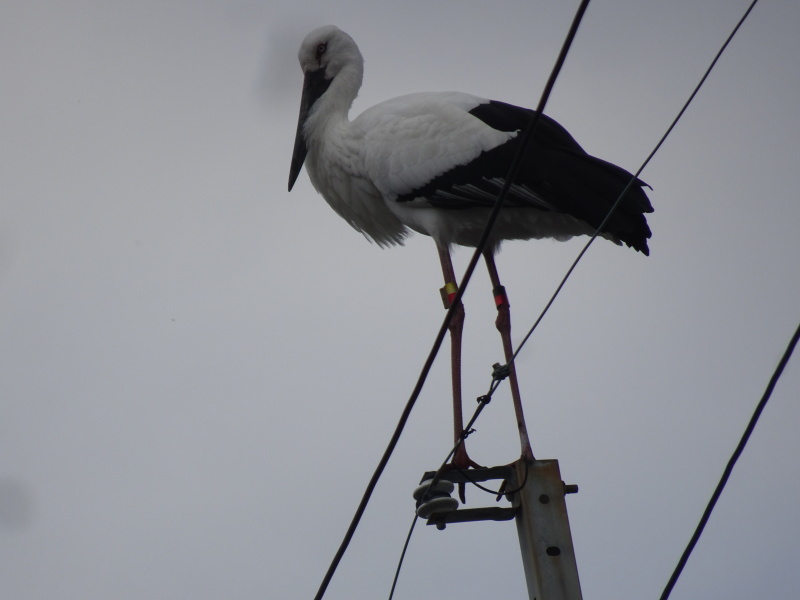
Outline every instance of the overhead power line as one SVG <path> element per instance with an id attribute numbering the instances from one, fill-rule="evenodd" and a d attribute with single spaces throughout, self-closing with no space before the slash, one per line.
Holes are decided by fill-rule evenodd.
<path id="1" fill-rule="evenodd" d="M 786 366 L 800 337 L 800 324 L 799 324 L 772 376 L 750 420 L 740 441 L 729 460 L 706 508 L 692 536 L 666 586 L 660 597 L 661 600 L 667 600 L 700 537 L 723 490 L 757 423 L 759 418 Z"/>

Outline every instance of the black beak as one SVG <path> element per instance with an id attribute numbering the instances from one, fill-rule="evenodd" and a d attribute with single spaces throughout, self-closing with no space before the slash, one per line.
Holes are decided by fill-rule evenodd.
<path id="1" fill-rule="evenodd" d="M 304 79 L 299 117 L 289 177 L 288 189 L 290 192 L 302 168 L 308 150 L 303 131 L 304 125 L 312 106 L 327 90 L 332 80 L 326 79 L 324 69 L 307 72 Z"/>

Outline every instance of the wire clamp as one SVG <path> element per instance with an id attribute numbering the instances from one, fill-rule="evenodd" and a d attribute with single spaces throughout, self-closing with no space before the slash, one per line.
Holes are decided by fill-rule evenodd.
<path id="1" fill-rule="evenodd" d="M 496 381 L 501 381 L 508 377 L 510 373 L 510 366 L 507 364 L 502 365 L 499 363 L 495 363 L 493 366 L 493 379 Z"/>
<path id="2" fill-rule="evenodd" d="M 472 428 L 468 430 L 463 430 L 460 437 L 462 441 L 466 440 L 467 437 L 476 431 L 474 428 Z"/>

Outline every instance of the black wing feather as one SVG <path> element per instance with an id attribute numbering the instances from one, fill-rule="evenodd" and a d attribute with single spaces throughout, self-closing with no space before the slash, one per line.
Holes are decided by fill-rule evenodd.
<path id="1" fill-rule="evenodd" d="M 521 170 L 503 205 L 566 213 L 584 221 L 595 229 L 634 175 L 616 165 L 589 155 L 559 123 L 543 114 L 523 155 Z M 402 202 L 424 197 L 434 206 L 446 209 L 460 209 L 492 206 L 504 182 L 507 172 L 520 144 L 520 135 L 505 144 L 483 153 L 470 163 L 458 166 L 438 176 L 423 186 L 396 199 Z M 647 239 L 652 236 L 644 214 L 654 211 L 643 188 L 645 183 L 637 178 L 602 231 L 648 255 Z M 470 114 L 499 131 L 523 131 L 535 111 L 491 100 L 473 109 Z"/>

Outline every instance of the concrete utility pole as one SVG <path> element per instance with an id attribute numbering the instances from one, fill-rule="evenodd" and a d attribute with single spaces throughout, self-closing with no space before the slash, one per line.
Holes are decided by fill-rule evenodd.
<path id="1" fill-rule="evenodd" d="M 480 520 L 506 520 L 515 519 L 530 600 L 582 600 L 575 556 L 566 508 L 565 494 L 577 492 L 577 486 L 565 485 L 561 479 L 557 460 L 544 460 L 526 461 L 520 460 L 510 465 L 464 471 L 447 471 L 441 474 L 441 479 L 455 483 L 483 482 L 491 480 L 504 480 L 504 489 L 509 492 L 512 507 L 492 507 L 452 510 L 444 512 L 434 512 L 426 522 L 444 530 L 447 524 Z M 423 481 L 433 479 L 434 472 L 423 475 Z"/>
<path id="2" fill-rule="evenodd" d="M 566 486 L 561 479 L 557 460 L 538 460 L 527 464 L 521 461 L 514 464 L 516 475 L 521 487 L 513 502 L 517 509 L 516 522 L 530 600 L 578 600 L 582 599 L 577 567 L 565 501 L 565 493 L 577 493 L 577 486 Z"/>

